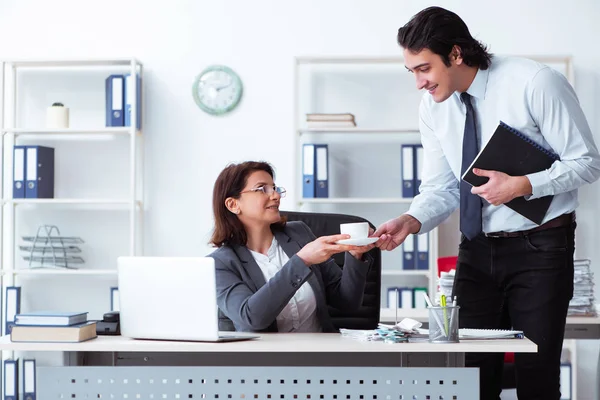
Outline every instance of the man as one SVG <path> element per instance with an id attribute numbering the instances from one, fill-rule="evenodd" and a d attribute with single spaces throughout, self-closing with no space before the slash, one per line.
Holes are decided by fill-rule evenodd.
<path id="1" fill-rule="evenodd" d="M 420 107 L 420 129 L 424 151 L 422 185 L 408 212 L 381 225 L 373 235 L 381 237 L 377 244 L 383 250 L 392 250 L 401 244 L 409 234 L 426 233 L 441 223 L 460 205 L 460 228 L 462 233 L 453 294 L 458 297 L 460 326 L 472 328 L 512 328 L 521 330 L 539 346 L 536 354 L 516 354 L 517 391 L 519 399 L 559 400 L 560 357 L 568 305 L 573 293 L 575 210 L 578 204 L 577 188 L 596 181 L 600 175 L 600 156 L 574 90 L 560 73 L 546 66 L 527 59 L 491 56 L 483 45 L 472 37 L 466 25 L 456 14 L 438 7 L 430 7 L 416 14 L 398 33 L 398 43 L 403 49 L 406 68 L 415 75 L 418 89 L 426 89 Z M 560 157 L 549 169 L 524 176 L 510 176 L 499 171 L 474 170 L 475 174 L 490 178 L 486 184 L 475 188 L 459 179 L 498 126 L 501 120 Z M 503 354 L 478 354 L 467 354 L 466 365 L 480 368 L 480 399 L 498 399 L 501 389 Z M 550 195 L 555 196 L 541 225 L 537 225 L 502 204 L 517 197 L 535 199 Z"/>

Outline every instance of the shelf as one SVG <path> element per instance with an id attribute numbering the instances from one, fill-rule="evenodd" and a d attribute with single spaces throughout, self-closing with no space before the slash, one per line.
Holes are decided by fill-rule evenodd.
<path id="1" fill-rule="evenodd" d="M 388 270 L 382 269 L 381 274 L 383 276 L 422 276 L 429 277 L 431 271 L 427 270 Z"/>
<path id="2" fill-rule="evenodd" d="M 332 127 L 330 128 L 312 128 L 298 129 L 298 134 L 319 133 L 354 133 L 358 134 L 362 133 L 383 134 L 418 134 L 421 132 L 417 129 L 384 129 L 362 128 L 346 128 Z"/>
<path id="3" fill-rule="evenodd" d="M 331 204 L 335 203 L 358 204 L 409 204 L 413 202 L 413 198 L 303 198 L 298 201 L 300 205 L 301 204 Z"/>
<path id="4" fill-rule="evenodd" d="M 3 135 L 10 133 L 15 135 L 15 137 L 21 137 L 26 139 L 47 140 L 110 140 L 116 137 L 127 137 L 131 135 L 134 130 L 130 127 L 105 127 L 107 128 L 89 129 L 79 129 L 75 128 L 59 129 L 50 129 L 38 128 L 34 129 L 18 128 L 7 128 L 2 130 Z M 138 130 L 135 132 L 139 135 L 141 132 Z"/>
<path id="5" fill-rule="evenodd" d="M 396 56 L 328 56 L 324 57 L 318 56 L 305 56 L 301 57 L 296 57 L 297 64 L 400 64 L 404 65 L 404 59 Z"/>
<path id="6" fill-rule="evenodd" d="M 600 316 L 576 316 L 568 315 L 567 318 L 567 323 L 574 324 L 591 324 L 596 325 L 600 324 Z"/>
<path id="7" fill-rule="evenodd" d="M 118 66 L 125 67 L 129 66 L 133 63 L 138 66 L 142 65 L 136 58 L 118 58 L 116 59 L 89 59 L 85 60 L 77 59 L 71 59 L 37 60 L 33 59 L 9 60 L 4 61 L 5 63 L 15 67 L 36 68 L 74 67 L 76 68 L 87 67 L 113 67 Z"/>
<path id="8" fill-rule="evenodd" d="M 24 269 L 6 270 L 4 274 L 23 275 L 31 276 L 38 275 L 106 275 L 110 276 L 117 275 L 117 270 L 95 269 L 64 269 L 42 268 L 37 269 Z"/>
<path id="9" fill-rule="evenodd" d="M 421 322 L 428 322 L 428 309 L 406 309 L 400 308 L 397 310 L 398 322 L 405 318 L 409 318 L 414 319 Z M 392 308 L 380 308 L 380 321 L 389 323 L 395 321 L 396 310 Z"/>
<path id="10" fill-rule="evenodd" d="M 115 207 L 121 209 L 128 209 L 131 204 L 131 200 L 121 199 L 84 199 L 86 198 L 78 199 L 61 198 L 43 199 L 5 199 L 1 202 L 15 206 L 19 205 L 54 206 L 92 206 L 95 208 Z M 142 209 L 142 203 L 140 200 L 135 202 L 137 208 Z"/>

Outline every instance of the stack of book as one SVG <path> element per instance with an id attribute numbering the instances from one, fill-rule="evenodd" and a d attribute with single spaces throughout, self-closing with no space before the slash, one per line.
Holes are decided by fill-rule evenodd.
<path id="1" fill-rule="evenodd" d="M 96 338 L 96 321 L 87 321 L 87 312 L 45 312 L 38 312 L 19 314 L 15 315 L 15 322 L 10 331 L 11 341 L 16 342 L 80 342 Z"/>
<path id="2" fill-rule="evenodd" d="M 306 115 L 308 128 L 351 128 L 356 127 L 355 119 L 353 114 L 349 113 L 334 114 L 320 113 L 310 113 Z"/>
<path id="3" fill-rule="evenodd" d="M 568 315 L 577 316 L 596 316 L 593 274 L 590 269 L 591 261 L 588 259 L 580 259 L 574 261 L 574 294 L 569 304 Z"/>

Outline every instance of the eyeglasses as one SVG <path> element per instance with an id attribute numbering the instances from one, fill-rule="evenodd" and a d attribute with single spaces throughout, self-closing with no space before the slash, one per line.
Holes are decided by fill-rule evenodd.
<path id="1" fill-rule="evenodd" d="M 282 198 L 286 196 L 286 192 L 285 188 L 273 185 L 266 185 L 256 188 L 255 188 L 240 192 L 241 195 L 241 193 L 252 192 L 261 192 L 266 195 L 270 196 L 275 192 L 277 192 Z"/>

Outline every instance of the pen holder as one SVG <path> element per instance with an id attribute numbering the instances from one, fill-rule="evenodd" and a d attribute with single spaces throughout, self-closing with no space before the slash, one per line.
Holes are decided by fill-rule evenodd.
<path id="1" fill-rule="evenodd" d="M 428 307 L 429 323 L 429 343 L 459 343 L 459 306 L 448 306 L 444 307 L 440 306 Z"/>

